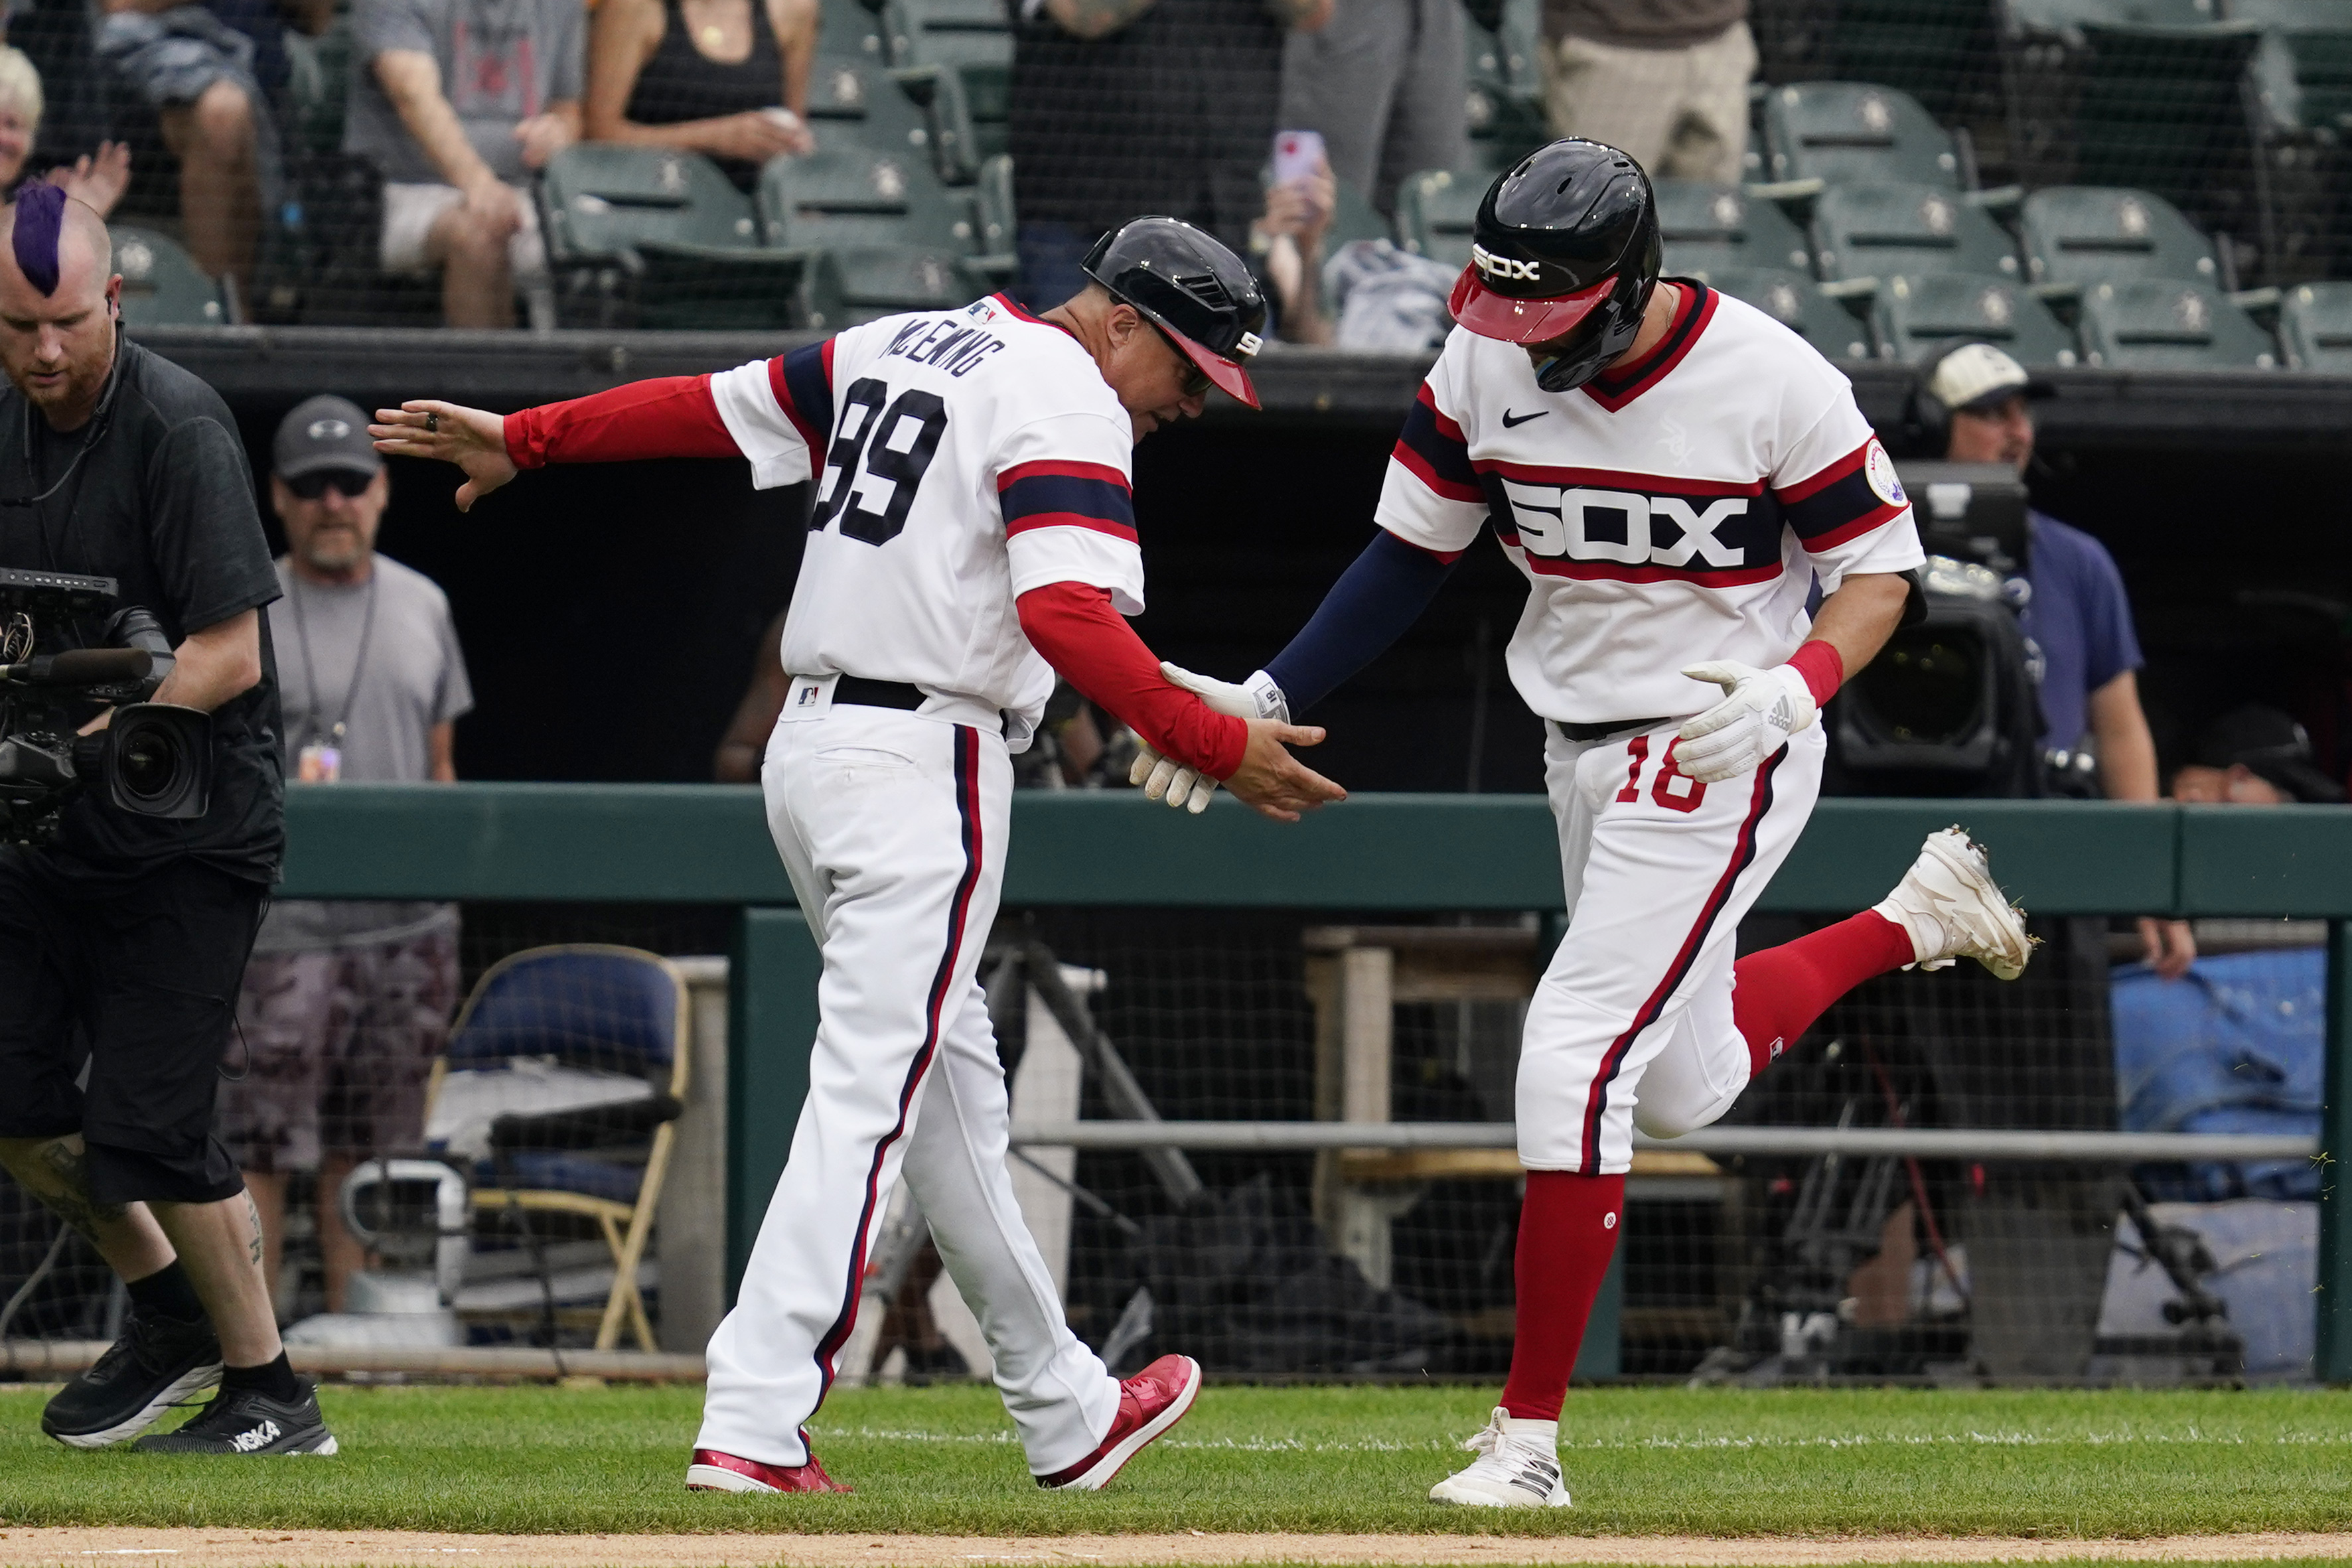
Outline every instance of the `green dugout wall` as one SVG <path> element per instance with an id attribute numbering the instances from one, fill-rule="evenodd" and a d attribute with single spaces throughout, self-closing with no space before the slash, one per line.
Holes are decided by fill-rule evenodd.
<path id="1" fill-rule="evenodd" d="M 342 785 L 289 788 L 285 897 L 727 903 L 740 906 L 730 971 L 729 1215 L 730 1279 L 737 1274 L 782 1165 L 803 1093 L 820 963 L 768 836 L 758 791 L 749 787 L 479 784 L 440 786 Z M 2251 808 L 2058 802 L 1825 800 L 1759 907 L 1772 912 L 1834 912 L 1864 907 L 1884 894 L 1927 832 L 1958 821 L 1991 847 L 2003 885 L 2036 913 L 2321 917 L 2329 923 L 2328 1058 L 2322 1159 L 2318 1370 L 2327 1382 L 2352 1383 L 2352 1199 L 2333 1178 L 2352 1148 L 2352 808 Z M 1017 794 L 1005 904 L 1294 907 L 1371 912 L 1559 909 L 1561 893 L 1553 824 L 1538 797 L 1364 794 L 1292 826 L 1267 822 L 1228 800 L 1196 819 L 1122 793 Z"/>

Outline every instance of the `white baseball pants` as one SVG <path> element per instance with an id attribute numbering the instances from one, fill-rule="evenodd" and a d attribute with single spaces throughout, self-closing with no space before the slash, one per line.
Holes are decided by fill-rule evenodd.
<path id="1" fill-rule="evenodd" d="M 1676 719 L 1641 734 L 1572 743 L 1547 725 L 1546 786 L 1559 831 L 1570 926 L 1528 1005 L 1516 1089 L 1518 1150 L 1525 1167 L 1603 1176 L 1630 1169 L 1633 1130 L 1670 1137 L 1712 1124 L 1727 1110 L 1751 1077 L 1749 1051 L 1732 1018 L 1736 927 L 1796 842 L 1818 796 L 1826 739 L 1819 724 L 1799 733 L 1753 774 L 1702 786 L 1672 766 Z"/>
<path id="2" fill-rule="evenodd" d="M 839 704 L 814 720 L 780 722 L 767 750 L 762 779 L 771 830 L 824 957 L 809 1087 L 786 1166 L 751 1255 L 737 1302 L 710 1340 L 705 1416 L 696 1446 L 783 1467 L 808 1461 L 804 1423 L 824 1399 L 853 1327 L 870 1243 L 902 1172 L 928 1219 L 947 1270 L 986 1334 L 1000 1389 L 1034 1474 L 1066 1469 L 1095 1449 L 1116 1417 L 1119 1385 L 1066 1324 L 1049 1271 L 1024 1224 L 1006 1171 L 1010 1103 L 976 969 L 999 904 L 1013 776 L 1001 735 L 898 710 Z"/>

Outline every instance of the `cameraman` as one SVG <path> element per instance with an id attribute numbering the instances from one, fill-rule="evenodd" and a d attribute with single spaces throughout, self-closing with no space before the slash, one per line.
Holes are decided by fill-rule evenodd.
<path id="1" fill-rule="evenodd" d="M 274 670 L 261 608 L 280 593 L 254 501 L 248 464 L 227 408 L 202 382 L 119 336 L 121 292 L 106 226 L 91 209 L 37 183 L 0 216 L 0 353 L 12 390 L 0 393 L 0 565 L 114 577 L 122 604 L 153 612 L 177 657 L 153 700 L 212 713 L 212 780 L 206 814 L 193 821 L 130 815 L 90 790 L 68 802 L 53 845 L 0 848 L 0 1165 L 87 1238 L 126 1282 L 132 1306 L 117 1343 L 46 1406 L 43 1429 L 74 1447 L 97 1448 L 136 1436 L 175 1403 L 217 1380 L 220 1394 L 178 1432 L 140 1439 L 143 1450 L 226 1453 L 333 1453 L 313 1390 L 291 1375 L 259 1269 L 263 1237 L 241 1176 L 213 1133 L 215 1087 L 243 967 L 282 852 L 282 783 Z M 93 616 L 71 630 L 85 646 L 103 640 Z"/>

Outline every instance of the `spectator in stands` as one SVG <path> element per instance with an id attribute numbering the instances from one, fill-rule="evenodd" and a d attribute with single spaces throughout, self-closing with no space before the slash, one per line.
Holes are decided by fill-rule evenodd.
<path id="1" fill-rule="evenodd" d="M 41 77 L 27 56 L 15 47 L 0 44 L 0 191 L 12 199 L 38 139 L 45 106 Z M 131 171 L 130 153 L 125 145 L 110 141 L 100 143 L 95 152 L 83 152 L 74 164 L 52 168 L 46 182 L 58 186 L 104 217 L 110 214 L 127 188 Z"/>
<path id="2" fill-rule="evenodd" d="M 1285 47 L 1279 120 L 1283 130 L 1313 130 L 1322 134 L 1332 172 L 1383 214 L 1393 214 L 1400 183 L 1416 172 L 1461 168 L 1468 162 L 1462 0 L 1343 0 L 1321 29 L 1292 32 Z"/>
<path id="3" fill-rule="evenodd" d="M 1015 185 L 1023 295 L 1037 306 L 1056 304 L 1084 288 L 1080 262 L 1098 236 L 1137 212 L 1161 214 L 1190 221 L 1240 251 L 1265 206 L 1260 180 L 1276 126 L 1285 34 L 1323 26 L 1335 0 L 1022 0 L 1012 78 L 1009 138 L 1018 176 Z"/>
<path id="4" fill-rule="evenodd" d="M 1601 141 L 1628 152 L 1654 178 L 1683 178 L 1727 183 L 1741 179 L 1749 122 L 1748 84 L 1759 58 L 1747 21 L 1748 0 L 1545 0 L 1539 59 L 1548 116 L 1554 132 Z"/>
<path id="5" fill-rule="evenodd" d="M 352 16 L 356 47 L 344 148 L 373 158 L 384 178 L 382 266 L 394 273 L 442 273 L 445 322 L 455 327 L 511 327 L 518 279 L 528 285 L 546 277 L 547 263 L 529 179 L 580 135 L 584 21 L 581 0 L 357 0 Z"/>
<path id="6" fill-rule="evenodd" d="M 365 1256 L 340 1218 L 341 1182 L 360 1160 L 421 1151 L 426 1081 L 446 1038 L 459 980 L 455 904 L 285 902 L 268 910 L 246 973 L 237 1012 L 249 1064 L 244 1077 L 223 1083 L 221 1129 L 257 1203 L 265 1239 L 267 1281 L 278 1285 L 289 1174 L 317 1174 L 316 1220 L 330 1311 L 341 1311 L 347 1280 Z M 454 780 L 454 723 L 473 703 L 445 593 L 426 577 L 374 551 L 389 482 L 359 408 L 338 397 L 317 396 L 289 413 L 276 433 L 270 495 L 289 546 L 276 566 L 283 594 L 269 609 L 271 643 L 282 653 L 283 736 L 292 771 L 307 782 Z"/>
<path id="7" fill-rule="evenodd" d="M 2029 511 L 2028 577 L 2032 591 L 2023 621 L 2046 661 L 2040 695 L 2046 727 L 2042 745 L 2053 758 L 2087 750 L 2095 758 L 2099 788 L 2112 800 L 2156 800 L 2159 796 L 2156 747 L 2137 693 L 2137 672 L 2143 663 L 2125 589 L 2113 559 L 2095 538 L 2036 510 Z M 2050 390 L 2000 349 L 1979 342 L 1939 356 L 1927 391 L 1950 413 L 1947 461 L 2008 464 L 2023 475 L 2033 457 L 2035 434 L 2029 401 Z M 2142 918 L 2138 925 L 2147 960 L 2167 979 L 2185 975 L 2196 954 L 2188 922 Z"/>
<path id="8" fill-rule="evenodd" d="M 818 24 L 816 0 L 600 0 L 591 32 L 584 133 L 592 140 L 692 151 L 711 156 L 740 187 L 750 192 L 769 158 L 811 151 L 814 142 L 803 119 Z"/>
<path id="9" fill-rule="evenodd" d="M 1323 242 L 1334 214 L 1337 198 L 1336 181 L 1327 157 L 1307 178 L 1269 185 L 1265 193 L 1264 213 L 1251 225 L 1250 249 L 1254 270 L 1259 275 L 1262 289 L 1275 305 L 1272 329 L 1284 340 L 1305 344 L 1329 344 L 1332 340 L 1332 323 L 1322 303 Z"/>
<path id="10" fill-rule="evenodd" d="M 233 277 L 241 290 L 249 290 L 265 190 L 278 183 L 278 144 L 268 104 L 284 91 L 289 70 L 281 40 L 285 21 L 271 0 L 213 0 L 194 5 L 174 0 L 102 0 L 97 56 L 154 113 L 164 145 L 178 163 L 179 203 L 185 244 L 200 268 L 211 277 Z"/>
<path id="11" fill-rule="evenodd" d="M 2343 804 L 2347 795 L 2343 785 L 2320 769 L 2307 731 L 2285 712 L 2259 705 L 2240 707 L 2216 720 L 2200 736 L 2195 747 L 2196 760 L 2175 771 L 2170 798 L 2182 802 L 2260 804 L 2308 803 Z"/>

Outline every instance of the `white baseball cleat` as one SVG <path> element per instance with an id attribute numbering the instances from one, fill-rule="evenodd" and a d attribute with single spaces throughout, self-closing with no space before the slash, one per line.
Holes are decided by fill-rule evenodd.
<path id="1" fill-rule="evenodd" d="M 1481 1456 L 1468 1467 L 1437 1484 L 1430 1492 L 1431 1500 L 1466 1506 L 1497 1508 L 1571 1506 L 1556 1452 L 1557 1422 L 1511 1418 L 1502 1407 L 1496 1407 L 1487 1427 L 1463 1443 L 1465 1448 Z"/>
<path id="2" fill-rule="evenodd" d="M 2002 981 L 2017 979 L 2029 962 L 2033 941 L 2025 931 L 2024 912 L 2009 903 L 1990 872 L 1988 852 L 1957 826 L 1929 835 L 1913 865 L 1874 912 L 1902 927 L 1910 937 L 1918 968 L 1947 968 L 1957 957 L 1972 957 Z"/>

